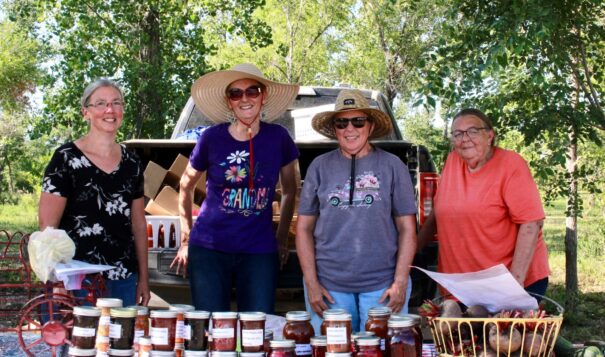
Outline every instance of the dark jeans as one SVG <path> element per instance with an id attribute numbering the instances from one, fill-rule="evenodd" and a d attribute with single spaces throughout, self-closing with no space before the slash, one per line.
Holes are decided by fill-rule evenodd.
<path id="1" fill-rule="evenodd" d="M 536 294 L 540 296 L 532 295 L 538 302 L 538 304 L 541 300 L 541 296 L 545 296 L 549 281 L 548 277 L 547 277 L 533 283 L 526 287 L 525 288 L 526 291 L 531 294 Z"/>
<path id="2" fill-rule="evenodd" d="M 235 282 L 238 311 L 260 311 L 270 314 L 274 313 L 275 294 L 279 264 L 277 252 L 273 253 L 259 254 L 227 253 L 212 250 L 197 246 L 190 245 L 188 252 L 188 271 L 192 295 L 192 300 L 196 310 L 217 311 L 231 311 L 230 303 L 231 299 L 231 289 Z"/>

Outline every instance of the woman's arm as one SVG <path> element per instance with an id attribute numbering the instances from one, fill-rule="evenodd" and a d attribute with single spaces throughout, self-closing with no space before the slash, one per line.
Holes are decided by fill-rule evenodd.
<path id="1" fill-rule="evenodd" d="M 59 225 L 67 203 L 67 198 L 46 192 L 42 192 L 39 199 L 38 218 L 38 224 L 41 231 L 48 227 L 52 227 L 58 229 Z"/>
<path id="2" fill-rule="evenodd" d="M 523 288 L 528 269 L 534 254 L 537 243 L 540 230 L 543 224 L 543 219 L 522 224 L 520 224 L 512 262 L 510 272 Z"/>
<path id="3" fill-rule="evenodd" d="M 135 248 L 138 264 L 138 278 L 135 301 L 138 304 L 146 306 L 150 299 L 151 295 L 150 295 L 148 271 L 148 247 L 147 226 L 144 208 L 144 198 L 142 197 L 137 199 L 133 200 L 131 209 L 132 231 L 134 238 Z"/>
<path id="4" fill-rule="evenodd" d="M 295 160 L 290 163 L 282 167 L 280 171 L 281 194 L 280 209 L 280 220 L 278 225 L 276 234 L 279 250 L 280 266 L 282 267 L 286 264 L 288 257 L 288 234 L 294 211 L 294 207 L 296 192 L 298 184 L 296 174 L 296 167 L 299 161 Z"/>

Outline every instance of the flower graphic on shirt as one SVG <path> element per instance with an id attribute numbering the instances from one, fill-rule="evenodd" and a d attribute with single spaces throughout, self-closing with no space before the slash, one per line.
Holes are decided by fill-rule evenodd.
<path id="1" fill-rule="evenodd" d="M 42 192 L 53 193 L 53 192 L 56 188 L 52 183 L 50 177 L 46 177 L 43 179 Z"/>
<path id="2" fill-rule="evenodd" d="M 91 227 L 84 227 L 77 230 L 77 232 L 81 238 L 82 237 L 94 235 L 100 235 L 104 228 L 97 223 L 96 223 Z"/>
<path id="3" fill-rule="evenodd" d="M 121 196 L 119 196 L 115 199 L 106 203 L 106 207 L 105 209 L 106 211 L 110 216 L 117 213 L 118 212 L 122 213 L 124 212 L 124 208 L 128 207 L 127 206 L 126 202 L 124 202 Z"/>
<path id="4" fill-rule="evenodd" d="M 241 163 L 246 161 L 246 157 L 249 156 L 249 152 L 248 154 L 245 150 L 241 151 L 237 150 L 236 151 L 235 153 L 231 153 L 227 158 L 228 161 L 229 159 L 229 163 L 234 163 L 241 164 Z"/>
<path id="5" fill-rule="evenodd" d="M 225 176 L 227 181 L 234 182 L 242 182 L 244 177 L 246 177 L 247 173 L 246 174 L 246 169 L 239 166 L 234 165 L 229 167 L 229 169 L 225 171 Z"/>
<path id="6" fill-rule="evenodd" d="M 79 158 L 75 157 L 74 157 L 68 161 L 68 164 L 74 169 L 78 169 L 84 167 L 90 167 L 91 165 L 87 158 L 83 156 Z"/>

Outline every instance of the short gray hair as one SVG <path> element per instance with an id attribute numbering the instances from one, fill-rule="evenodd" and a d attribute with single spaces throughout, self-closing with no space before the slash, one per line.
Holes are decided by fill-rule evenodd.
<path id="1" fill-rule="evenodd" d="M 105 78 L 100 78 L 88 84 L 83 93 L 81 99 L 81 105 L 83 109 L 89 104 L 88 102 L 93 93 L 98 89 L 104 87 L 111 87 L 115 89 L 119 92 L 121 100 L 125 99 L 124 98 L 123 93 L 121 89 L 117 83 L 109 79 Z"/>

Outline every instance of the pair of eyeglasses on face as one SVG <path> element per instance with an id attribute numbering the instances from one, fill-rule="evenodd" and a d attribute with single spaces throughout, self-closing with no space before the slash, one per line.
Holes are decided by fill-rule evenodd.
<path id="1" fill-rule="evenodd" d="M 257 86 L 251 86 L 245 89 L 235 88 L 231 88 L 227 90 L 227 96 L 230 100 L 235 101 L 239 101 L 245 96 L 253 99 L 259 97 L 262 91 L 261 87 Z"/>
<path id="2" fill-rule="evenodd" d="M 366 122 L 370 119 L 367 117 L 355 117 L 353 118 L 334 118 L 333 121 L 334 127 L 337 129 L 346 129 L 350 123 L 356 128 L 363 128 L 366 124 Z"/>
<path id="3" fill-rule="evenodd" d="M 473 139 L 477 138 L 482 130 L 486 130 L 489 128 L 483 127 L 471 127 L 466 130 L 456 130 L 451 133 L 453 141 L 462 141 L 465 134 L 471 139 Z"/>
<path id="4" fill-rule="evenodd" d="M 124 104 L 124 102 L 119 100 L 115 100 L 115 101 L 108 102 L 104 101 L 97 101 L 97 102 L 86 105 L 87 108 L 94 108 L 98 110 L 105 110 L 111 106 L 114 110 L 123 110 Z"/>

